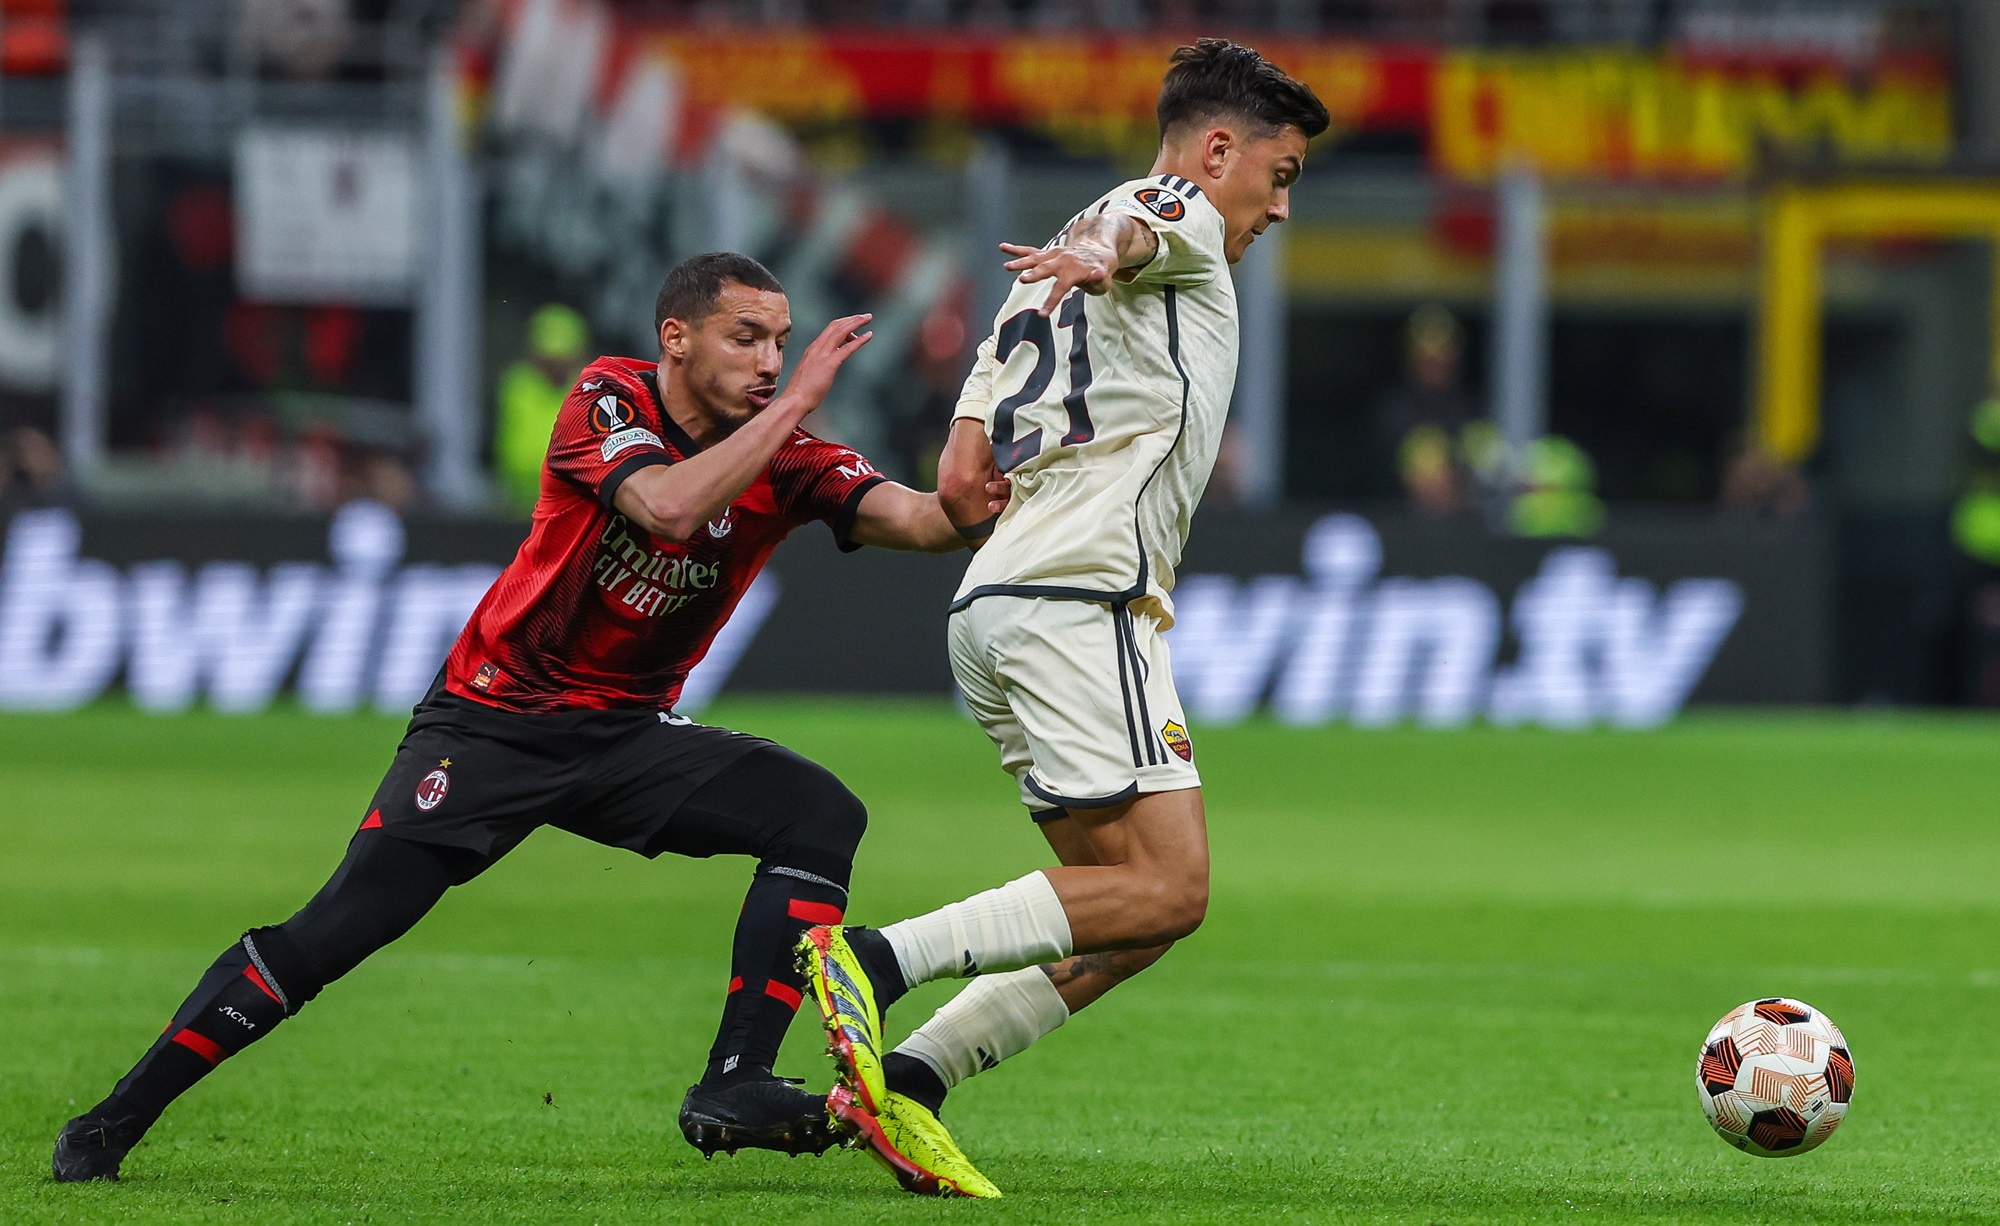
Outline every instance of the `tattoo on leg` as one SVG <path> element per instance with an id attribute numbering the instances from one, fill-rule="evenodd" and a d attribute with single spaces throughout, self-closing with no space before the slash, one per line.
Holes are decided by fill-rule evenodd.
<path id="1" fill-rule="evenodd" d="M 1133 970 L 1119 966 L 1119 954 L 1115 952 L 1103 952 L 1092 954 L 1075 956 L 1061 963 L 1045 964 L 1040 968 L 1058 988 L 1089 975 L 1107 975 L 1119 978 L 1127 977 Z"/>

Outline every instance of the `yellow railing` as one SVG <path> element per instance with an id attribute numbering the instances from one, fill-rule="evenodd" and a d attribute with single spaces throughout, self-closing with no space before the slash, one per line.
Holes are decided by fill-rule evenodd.
<path id="1" fill-rule="evenodd" d="M 1825 242 L 1830 239 L 1975 239 L 1989 242 L 1994 262 L 1989 320 L 1992 337 L 1990 371 L 2000 378 L 2000 183 L 1960 182 L 1916 183 L 1873 182 L 1830 185 L 1785 185 L 1771 190 L 1764 203 L 1757 353 L 1756 423 L 1759 442 L 1773 458 L 1797 464 L 1810 456 L 1820 436 L 1822 268 Z"/>

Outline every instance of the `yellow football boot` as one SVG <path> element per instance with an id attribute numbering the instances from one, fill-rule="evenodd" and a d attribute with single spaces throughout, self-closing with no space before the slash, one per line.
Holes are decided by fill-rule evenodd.
<path id="1" fill-rule="evenodd" d="M 899 1093 L 887 1092 L 882 1112 L 873 1115 L 861 1110 L 853 1094 L 844 1086 L 835 1086 L 828 1099 L 828 1111 L 838 1125 L 853 1132 L 870 1154 L 892 1173 L 902 1187 L 913 1194 L 940 1197 L 1000 1198 L 1003 1192 L 973 1166 L 935 1115 L 921 1104 Z"/>
<path id="2" fill-rule="evenodd" d="M 797 947 L 798 967 L 818 1008 L 829 1037 L 828 1053 L 835 1059 L 839 1081 L 852 1089 L 855 1102 L 869 1115 L 879 1114 L 888 1096 L 883 1065 L 882 1023 L 872 983 L 840 926 L 816 926 L 803 935 Z"/>

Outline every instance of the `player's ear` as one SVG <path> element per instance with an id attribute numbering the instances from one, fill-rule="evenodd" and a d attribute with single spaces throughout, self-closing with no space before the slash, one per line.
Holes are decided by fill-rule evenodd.
<path id="1" fill-rule="evenodd" d="M 1200 154 L 1204 171 L 1212 178 L 1221 179 L 1230 154 L 1236 151 L 1237 140 L 1234 133 L 1229 128 L 1217 126 L 1209 129 L 1203 135 Z"/>
<path id="2" fill-rule="evenodd" d="M 684 321 L 670 317 L 661 322 L 659 333 L 659 340 L 662 355 L 678 361 L 685 359 L 688 342 L 688 330 Z"/>

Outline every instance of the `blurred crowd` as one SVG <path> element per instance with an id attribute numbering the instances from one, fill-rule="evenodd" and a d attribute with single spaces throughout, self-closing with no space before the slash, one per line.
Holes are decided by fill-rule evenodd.
<path id="1" fill-rule="evenodd" d="M 1556 432 L 1543 433 L 1517 457 L 1509 455 L 1483 401 L 1466 385 L 1464 325 L 1445 307 L 1432 302 L 1413 311 L 1404 328 L 1404 363 L 1401 381 L 1379 396 L 1374 411 L 1379 453 L 1391 456 L 1403 492 L 1414 510 L 1436 520 L 1474 512 L 1515 535 L 1534 537 L 1589 537 L 1606 521 L 1598 486 L 1597 466 L 1585 446 Z M 1733 512 L 1760 516 L 1795 517 L 1812 506 L 1810 485 L 1797 467 L 1774 460 L 1741 431 L 1732 442 L 1721 474 L 1718 505 Z M 1995 445 L 2000 447 L 2000 403 L 1993 408 Z M 1995 527 L 1995 556 L 2000 559 L 2000 527 Z M 1995 520 L 2000 524 L 2000 493 L 1996 493 Z"/>
<path id="2" fill-rule="evenodd" d="M 239 406 L 221 402 L 198 405 L 180 413 L 152 451 L 158 477 L 183 486 L 200 485 L 211 500 L 288 504 L 305 510 L 328 511 L 356 498 L 367 498 L 404 512 L 421 504 L 421 491 L 413 465 L 414 446 L 396 439 L 408 431 L 401 410 L 332 401 L 325 416 L 285 428 L 278 414 L 253 397 Z"/>
<path id="3" fill-rule="evenodd" d="M 1911 0 L 1804 6 L 1758 0 L 612 0 L 615 7 L 636 17 L 714 24 L 774 24 L 855 27 L 963 25 L 974 28 L 1032 29 L 1183 30 L 1191 28 L 1318 33 L 1406 42 L 1489 43 L 1581 42 L 1647 44 L 1671 41 L 1711 44 L 1783 39 L 1850 44 L 1926 42 L 1942 36 L 1944 5 Z"/>

